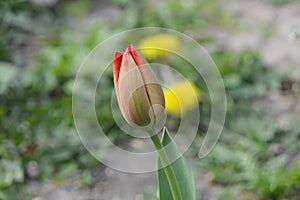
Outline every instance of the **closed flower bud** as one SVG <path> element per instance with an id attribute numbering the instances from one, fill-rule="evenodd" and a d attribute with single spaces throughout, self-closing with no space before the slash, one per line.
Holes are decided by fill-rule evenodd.
<path id="1" fill-rule="evenodd" d="M 128 123 L 134 126 L 146 126 L 151 123 L 156 124 L 157 121 L 163 113 L 165 105 L 164 96 L 161 86 L 158 81 L 155 75 L 150 66 L 143 56 L 130 44 L 124 53 L 119 52 L 115 52 L 114 59 L 114 81 L 116 94 L 118 102 L 121 112 L 125 119 Z"/>

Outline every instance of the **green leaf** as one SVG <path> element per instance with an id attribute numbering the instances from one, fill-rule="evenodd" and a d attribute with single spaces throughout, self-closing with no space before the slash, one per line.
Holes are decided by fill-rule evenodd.
<path id="1" fill-rule="evenodd" d="M 196 200 L 196 196 L 193 176 L 191 170 L 188 165 L 183 156 L 180 155 L 178 150 L 167 129 L 165 128 L 163 132 L 162 143 L 164 147 L 169 160 L 174 160 L 174 158 L 179 157 L 176 161 L 171 164 L 171 167 L 175 175 L 176 180 L 180 191 L 182 200 Z M 159 159 L 158 164 L 159 169 L 158 172 L 159 192 L 160 200 L 172 200 L 173 198 L 164 168 L 161 168 L 162 165 Z"/>
<path id="2" fill-rule="evenodd" d="M 15 80 L 19 70 L 18 69 L 17 67 L 9 63 L 4 62 L 0 62 L 0 94 L 4 94 L 14 80 Z"/>

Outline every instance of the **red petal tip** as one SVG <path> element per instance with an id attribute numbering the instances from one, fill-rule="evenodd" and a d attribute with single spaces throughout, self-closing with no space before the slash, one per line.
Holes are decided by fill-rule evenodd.
<path id="1" fill-rule="evenodd" d="M 128 49 L 131 51 L 135 51 L 136 50 L 133 44 L 129 44 L 131 45 L 128 45 Z"/>
<path id="2" fill-rule="evenodd" d="M 147 63 L 145 59 L 142 55 L 133 45 L 134 44 L 130 44 L 126 50 L 127 51 L 129 52 L 135 62 L 137 66 L 140 66 L 146 63 Z"/>
<path id="3" fill-rule="evenodd" d="M 114 75 L 114 83 L 116 84 L 119 78 L 119 75 L 122 61 L 123 53 L 118 51 L 117 50 L 114 54 L 114 69 L 113 67 L 114 71 L 113 69 Z"/>

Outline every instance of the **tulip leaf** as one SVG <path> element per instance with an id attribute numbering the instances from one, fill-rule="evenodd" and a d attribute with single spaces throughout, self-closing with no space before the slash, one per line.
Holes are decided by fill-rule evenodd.
<path id="1" fill-rule="evenodd" d="M 175 160 L 175 162 L 171 163 L 171 167 L 175 175 L 176 180 L 180 191 L 182 200 L 196 200 L 196 195 L 195 191 L 194 180 L 191 169 L 189 167 L 183 156 L 180 155 L 176 145 L 169 133 L 166 127 L 163 132 L 162 143 L 165 148 L 165 151 L 167 155 L 169 160 Z M 160 200 L 171 200 L 173 199 L 171 191 L 165 171 L 159 159 L 158 160 L 158 168 L 159 166 L 158 174 L 159 190 L 159 194 Z"/>

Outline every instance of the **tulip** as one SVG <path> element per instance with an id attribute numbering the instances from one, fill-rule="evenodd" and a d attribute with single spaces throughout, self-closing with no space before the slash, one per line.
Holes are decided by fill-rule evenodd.
<path id="1" fill-rule="evenodd" d="M 135 49 L 133 45 L 129 45 L 125 52 L 115 52 L 114 57 L 114 82 L 118 104 L 122 114 L 128 123 L 134 126 L 140 126 L 155 125 L 164 110 L 165 104 L 164 95 L 161 87 L 151 67 L 141 53 Z"/>

